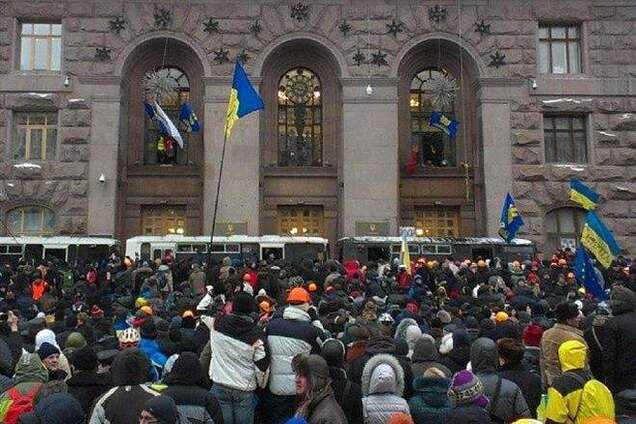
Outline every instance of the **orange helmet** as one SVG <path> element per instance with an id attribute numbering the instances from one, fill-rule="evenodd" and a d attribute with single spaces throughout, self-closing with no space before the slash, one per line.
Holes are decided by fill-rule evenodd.
<path id="1" fill-rule="evenodd" d="M 309 283 L 308 288 L 309 292 L 313 292 L 317 291 L 317 286 L 314 282 L 310 282 L 312 283 Z"/>
<path id="2" fill-rule="evenodd" d="M 287 298 L 287 302 L 291 304 L 295 304 L 310 303 L 310 296 L 308 292 L 304 288 L 300 287 L 296 287 L 291 290 Z"/>

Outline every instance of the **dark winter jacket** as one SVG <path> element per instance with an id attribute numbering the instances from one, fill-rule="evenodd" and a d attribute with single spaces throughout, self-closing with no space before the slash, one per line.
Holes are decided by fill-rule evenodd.
<path id="1" fill-rule="evenodd" d="M 503 422 L 511 422 L 520 418 L 529 418 L 531 415 L 527 404 L 522 392 L 516 384 L 496 374 L 496 368 L 498 361 L 497 347 L 494 341 L 483 337 L 476 340 L 471 347 L 471 353 L 470 357 L 473 372 L 481 381 L 484 387 L 484 394 L 490 399 L 489 410 L 492 415 Z M 499 386 L 499 394 L 496 393 Z"/>
<path id="2" fill-rule="evenodd" d="M 78 400 L 86 414 L 90 413 L 92 405 L 95 400 L 112 386 L 112 382 L 110 373 L 97 374 L 96 371 L 79 371 L 74 374 L 66 381 L 68 388 L 68 393 Z"/>
<path id="3" fill-rule="evenodd" d="M 415 394 L 408 402 L 411 415 L 416 424 L 433 424 L 446 422 L 446 415 L 450 409 L 450 405 L 447 393 L 451 381 L 447 378 L 439 378 L 419 376 L 415 378 L 413 383 Z"/>
<path id="4" fill-rule="evenodd" d="M 636 339 L 636 294 L 627 288 L 617 287 L 613 291 L 611 297 L 612 312 L 614 316 L 607 321 L 604 327 L 603 354 L 604 372 L 607 386 L 614 394 L 629 388 L 636 388 L 636 343 L 633 343 Z"/>
<path id="5" fill-rule="evenodd" d="M 327 388 L 322 394 L 313 400 L 307 409 L 308 415 L 306 418 L 307 424 L 347 424 L 347 419 L 335 398 L 331 388 Z"/>
<path id="6" fill-rule="evenodd" d="M 541 399 L 542 391 L 542 382 L 540 376 L 527 370 L 522 364 L 507 364 L 500 367 L 498 374 L 502 377 L 516 384 L 520 389 L 525 399 L 531 414 L 536 417 L 536 411 Z"/>
<path id="7" fill-rule="evenodd" d="M 223 418 L 220 406 L 218 400 L 208 391 L 202 387 L 205 383 L 205 376 L 202 368 L 196 355 L 190 352 L 184 352 L 179 356 L 172 369 L 163 382 L 169 386 L 161 393 L 173 398 L 181 415 L 190 419 L 190 422 L 209 422 L 210 418 L 215 424 L 223 424 Z"/>
<path id="8" fill-rule="evenodd" d="M 444 423 L 449 424 L 488 424 L 492 423 L 489 413 L 484 409 L 476 405 L 462 405 L 450 409 L 447 413 Z"/>
<path id="9" fill-rule="evenodd" d="M 55 424 L 59 423 L 70 424 L 84 424 L 86 421 L 86 414 L 83 410 L 79 402 L 73 397 L 67 393 L 53 393 L 40 401 L 36 406 L 34 411 L 22 415 L 18 421 L 18 424 Z"/>
<path id="10" fill-rule="evenodd" d="M 348 380 L 344 369 L 335 367 L 330 367 L 331 386 L 333 390 L 335 398 L 345 415 L 349 424 L 363 424 L 362 411 L 362 404 L 361 399 L 362 397 L 360 385 Z"/>
<path id="11" fill-rule="evenodd" d="M 589 348 L 589 354 L 588 352 L 590 369 L 595 378 L 600 381 L 604 381 L 603 347 L 604 337 L 604 328 L 605 324 L 610 317 L 606 315 L 595 315 L 591 317 L 591 325 L 584 332 L 584 338 Z"/>
<path id="12" fill-rule="evenodd" d="M 411 356 L 413 378 L 416 379 L 422 376 L 426 370 L 433 367 L 438 369 L 444 373 L 447 378 L 452 377 L 452 372 L 444 365 L 440 361 L 440 357 L 435 345 L 434 339 L 431 337 L 423 336 L 416 342 L 412 357 Z"/>
<path id="13" fill-rule="evenodd" d="M 535 346 L 526 346 L 522 363 L 526 369 L 534 374 L 541 376 L 540 364 L 540 360 L 541 352 L 540 348 Z"/>

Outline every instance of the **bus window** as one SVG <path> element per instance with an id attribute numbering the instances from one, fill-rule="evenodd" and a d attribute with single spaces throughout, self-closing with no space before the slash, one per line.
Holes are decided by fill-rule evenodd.
<path id="1" fill-rule="evenodd" d="M 368 260 L 376 262 L 380 260 L 390 261 L 390 251 L 389 247 L 385 246 L 368 246 Z"/>
<path id="2" fill-rule="evenodd" d="M 162 253 L 161 249 L 154 249 L 153 252 L 153 260 L 160 259 L 161 261 L 162 257 Z"/>
<path id="3" fill-rule="evenodd" d="M 478 248 L 473 248 L 472 251 L 472 255 L 473 259 L 478 259 L 476 258 L 480 257 L 484 259 L 492 259 L 493 257 L 492 253 L 492 249 L 488 247 L 482 247 Z"/>
<path id="4" fill-rule="evenodd" d="M 439 254 L 446 255 L 450 255 L 452 252 L 451 246 L 449 245 L 438 245 L 437 248 L 437 253 Z"/>
<path id="5" fill-rule="evenodd" d="M 141 246 L 140 251 L 140 255 L 141 259 L 146 259 L 146 260 L 150 259 L 150 249 L 151 251 L 150 243 L 142 243 Z"/>
<path id="6" fill-rule="evenodd" d="M 23 245 L 9 245 L 8 248 L 8 254 L 22 254 Z M 3 249 L 0 249 L 0 253 L 2 250 Z"/>
<path id="7" fill-rule="evenodd" d="M 64 248 L 46 248 L 45 251 L 45 258 L 48 262 L 50 259 L 55 258 L 62 261 L 66 261 L 66 249 Z"/>
<path id="8" fill-rule="evenodd" d="M 216 244 L 216 243 L 211 245 L 211 250 L 210 248 L 211 253 L 223 253 L 225 252 L 225 248 L 224 244 Z"/>
<path id="9" fill-rule="evenodd" d="M 262 252 L 261 259 L 264 259 L 269 260 L 270 258 L 277 259 L 283 259 L 283 248 L 281 247 L 274 247 L 270 248 L 262 248 L 261 250 Z"/>
<path id="10" fill-rule="evenodd" d="M 240 245 L 238 244 L 226 244 L 225 247 L 225 251 L 228 253 L 239 253 L 240 251 Z"/>
<path id="11" fill-rule="evenodd" d="M 34 263 L 38 263 L 42 260 L 43 256 L 44 249 L 43 245 L 39 244 L 31 244 L 25 246 L 25 257 L 28 262 Z"/>

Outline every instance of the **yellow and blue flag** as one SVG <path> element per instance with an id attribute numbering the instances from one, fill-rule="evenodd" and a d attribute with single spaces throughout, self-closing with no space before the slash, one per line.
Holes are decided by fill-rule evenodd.
<path id="1" fill-rule="evenodd" d="M 192 107 L 189 103 L 185 102 L 181 105 L 179 119 L 185 129 L 186 132 L 199 132 L 201 128 L 197 118 Z"/>
<path id="2" fill-rule="evenodd" d="M 606 300 L 606 294 L 602 286 L 601 286 L 591 259 L 584 247 L 580 246 L 577 250 L 575 259 L 574 268 L 577 281 L 585 287 L 587 293 L 593 294 L 595 298 L 602 300 Z"/>
<path id="3" fill-rule="evenodd" d="M 570 200 L 571 200 L 579 204 L 584 208 L 588 210 L 594 210 L 598 203 L 600 197 L 598 193 L 595 192 L 587 186 L 577 179 L 573 179 L 570 183 Z"/>
<path id="4" fill-rule="evenodd" d="M 516 207 L 514 200 L 511 195 L 507 193 L 503 206 L 500 218 L 500 227 L 499 234 L 508 244 L 515 237 L 519 229 L 524 223 Z"/>
<path id="5" fill-rule="evenodd" d="M 429 125 L 439 129 L 448 135 L 452 139 L 456 137 L 459 127 L 459 122 L 455 119 L 450 119 L 441 112 L 437 111 L 432 111 L 430 115 L 429 121 Z"/>
<path id="6" fill-rule="evenodd" d="M 587 215 L 581 237 L 581 244 L 588 249 L 605 268 L 609 267 L 614 257 L 620 253 L 620 248 L 616 242 L 610 230 L 605 226 L 594 212 L 590 211 Z"/>
<path id="7" fill-rule="evenodd" d="M 228 139 L 236 121 L 246 115 L 254 111 L 264 109 L 264 103 L 262 99 L 251 84 L 243 67 L 238 61 L 235 66 L 233 80 L 226 117 L 225 128 L 225 135 Z"/>

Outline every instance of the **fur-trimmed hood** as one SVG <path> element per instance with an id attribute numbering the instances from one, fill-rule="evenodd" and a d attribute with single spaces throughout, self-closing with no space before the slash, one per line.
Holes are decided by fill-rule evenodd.
<path id="1" fill-rule="evenodd" d="M 416 321 L 414 319 L 410 318 L 405 318 L 400 321 L 400 322 L 397 327 L 395 333 L 395 339 L 402 339 L 406 340 L 406 332 L 408 327 L 413 325 L 416 326 L 418 325 Z"/>
<path id="2" fill-rule="evenodd" d="M 404 377 L 404 372 L 399 362 L 394 356 L 386 354 L 379 354 L 370 358 L 365 365 L 363 371 L 361 378 L 361 383 L 362 395 L 365 397 L 372 394 L 390 393 L 400 397 L 402 396 L 405 388 Z"/>

